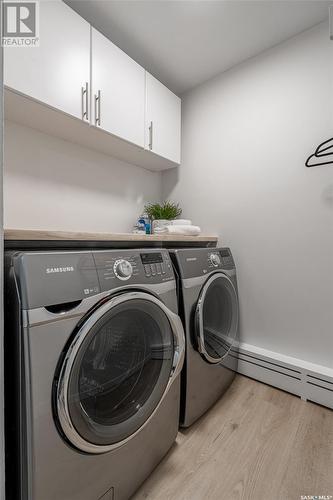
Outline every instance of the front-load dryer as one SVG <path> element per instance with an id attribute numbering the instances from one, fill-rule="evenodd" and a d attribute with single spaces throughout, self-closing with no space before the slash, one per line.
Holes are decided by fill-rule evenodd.
<path id="1" fill-rule="evenodd" d="M 6 379 L 6 414 L 7 498 L 25 500 L 121 500 L 129 498 L 171 447 L 176 437 L 179 420 L 180 376 L 184 353 L 184 331 L 177 310 L 176 284 L 169 256 L 166 250 L 139 250 L 9 253 L 6 257 Z"/>
<path id="2" fill-rule="evenodd" d="M 182 390 L 180 420 L 181 426 L 188 427 L 213 405 L 229 386 L 234 378 L 237 367 L 238 324 L 239 310 L 235 263 L 229 248 L 219 248 L 209 249 L 205 248 L 191 249 L 187 248 L 169 251 L 179 278 L 178 294 L 179 298 L 179 309 L 184 324 L 186 343 L 186 349 L 185 362 L 182 374 Z"/>

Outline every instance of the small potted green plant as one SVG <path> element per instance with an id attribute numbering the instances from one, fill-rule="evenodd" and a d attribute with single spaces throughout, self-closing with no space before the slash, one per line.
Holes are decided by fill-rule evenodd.
<path id="1" fill-rule="evenodd" d="M 144 209 L 148 216 L 151 221 L 151 226 L 153 234 L 157 230 L 157 231 L 167 225 L 170 224 L 170 221 L 177 218 L 181 215 L 182 211 L 178 203 L 174 203 L 167 200 L 162 203 L 150 203 L 146 204 Z"/>

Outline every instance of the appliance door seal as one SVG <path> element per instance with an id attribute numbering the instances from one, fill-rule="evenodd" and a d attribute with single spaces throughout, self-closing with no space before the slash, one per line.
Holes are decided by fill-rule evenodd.
<path id="1" fill-rule="evenodd" d="M 198 350 L 204 359 L 210 363 L 215 364 L 220 363 L 228 354 L 234 345 L 238 329 L 239 315 L 239 311 L 237 291 L 230 278 L 224 273 L 219 272 L 212 275 L 205 283 L 200 293 L 195 312 L 195 330 Z"/>

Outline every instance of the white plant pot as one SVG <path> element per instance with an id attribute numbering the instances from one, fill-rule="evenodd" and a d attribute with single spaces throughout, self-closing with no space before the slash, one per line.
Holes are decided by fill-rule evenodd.
<path id="1" fill-rule="evenodd" d="M 157 219 L 152 221 L 152 231 L 153 235 L 154 233 L 158 234 L 159 232 L 159 230 L 163 230 L 164 227 L 168 225 L 170 225 L 170 221 L 165 219 Z"/>

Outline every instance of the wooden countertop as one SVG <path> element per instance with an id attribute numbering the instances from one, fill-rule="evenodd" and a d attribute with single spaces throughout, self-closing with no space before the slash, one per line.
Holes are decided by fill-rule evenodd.
<path id="1" fill-rule="evenodd" d="M 5 229 L 4 234 L 5 240 L 59 240 L 92 241 L 174 241 L 209 241 L 216 242 L 218 238 L 215 236 L 207 236 L 203 235 L 197 236 L 169 235 L 159 235 L 155 234 L 151 235 L 146 235 L 127 233 L 88 232 L 49 231 L 45 230 L 10 229 Z"/>
<path id="2" fill-rule="evenodd" d="M 40 243 L 40 246 L 44 247 L 46 242 L 55 246 L 75 246 L 75 242 L 79 243 L 79 246 L 85 246 L 84 243 L 89 243 L 89 247 L 93 246 L 93 242 L 97 242 L 103 246 L 127 247 L 150 246 L 184 246 L 193 246 L 212 247 L 216 246 L 218 240 L 217 236 L 207 235 L 194 236 L 172 235 L 146 235 L 127 233 L 87 232 L 78 232 L 60 231 L 17 229 L 8 228 L 4 230 L 5 247 L 10 247 L 26 246 L 35 247 Z"/>

